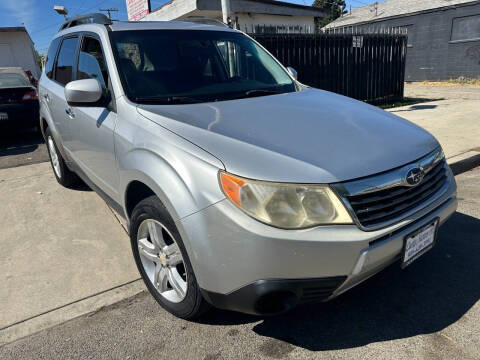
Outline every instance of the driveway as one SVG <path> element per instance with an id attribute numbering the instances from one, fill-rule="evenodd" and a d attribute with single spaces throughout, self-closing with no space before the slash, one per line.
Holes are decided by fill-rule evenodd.
<path id="1" fill-rule="evenodd" d="M 48 161 L 48 152 L 42 136 L 38 133 L 28 132 L 23 133 L 11 134 L 0 134 L 0 169 L 9 168 L 18 166 L 34 164 Z"/>
<path id="2" fill-rule="evenodd" d="M 480 250 L 480 168 L 457 176 L 460 203 L 458 211 L 440 230 L 439 238 L 435 248 L 403 271 L 397 263 L 363 284 L 329 303 L 305 306 L 280 317 L 262 318 L 217 310 L 210 313 L 200 322 L 190 322 L 177 319 L 161 309 L 146 292 L 88 315 L 6 345 L 0 348 L 0 359 L 32 358 L 47 359 L 121 358 L 126 359 L 254 359 L 267 358 L 290 359 L 349 359 L 356 358 L 385 359 L 480 359 L 480 264 L 478 257 Z"/>
<path id="3" fill-rule="evenodd" d="M 416 83 L 406 83 L 405 86 L 404 93 L 405 97 L 415 98 L 436 99 L 447 99 L 470 100 L 480 100 L 480 86 L 468 85 L 458 85 L 445 83 L 441 83 L 441 85 L 431 85 L 433 84 L 425 85 L 421 83 L 414 82 Z"/>
<path id="4" fill-rule="evenodd" d="M 480 95 L 478 100 L 466 100 L 450 99 L 427 102 L 413 105 L 395 108 L 387 110 L 394 114 L 404 118 L 424 128 L 435 136 L 439 141 L 442 146 L 447 159 L 473 150 L 480 151 Z"/>
<path id="5" fill-rule="evenodd" d="M 119 221 L 103 200 L 86 186 L 80 186 L 73 190 L 62 188 L 56 181 L 48 161 L 43 163 L 0 170 L 0 226 L 1 232 L 0 275 L 0 344 L 10 340 L 72 318 L 136 293 L 144 287 L 138 280 L 139 276 L 131 254 L 129 239 Z"/>

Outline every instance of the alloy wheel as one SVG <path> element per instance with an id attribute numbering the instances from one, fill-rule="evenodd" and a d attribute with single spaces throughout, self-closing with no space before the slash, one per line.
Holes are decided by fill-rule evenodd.
<path id="1" fill-rule="evenodd" d="M 140 224 L 137 235 L 137 243 L 139 254 L 143 268 L 150 281 L 161 296 L 174 303 L 179 303 L 185 298 L 187 291 L 187 275 L 183 258 L 177 243 L 174 238 L 165 226 L 156 220 L 150 219 L 146 219 Z"/>
<path id="2" fill-rule="evenodd" d="M 48 143 L 49 152 L 52 165 L 56 174 L 58 178 L 61 178 L 61 172 L 59 158 L 58 154 L 57 154 L 54 142 L 51 136 L 49 136 L 47 141 Z"/>

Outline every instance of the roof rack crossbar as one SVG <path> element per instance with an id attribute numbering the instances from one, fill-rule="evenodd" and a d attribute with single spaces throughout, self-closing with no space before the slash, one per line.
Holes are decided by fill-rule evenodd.
<path id="1" fill-rule="evenodd" d="M 107 25 L 111 25 L 112 21 L 105 15 L 101 13 L 92 13 L 90 14 L 80 15 L 67 20 L 60 28 L 59 31 L 76 26 L 84 24 L 93 23 Z"/>

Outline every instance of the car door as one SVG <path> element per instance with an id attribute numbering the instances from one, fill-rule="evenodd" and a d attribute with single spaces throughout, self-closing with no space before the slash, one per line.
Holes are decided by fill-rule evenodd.
<path id="1" fill-rule="evenodd" d="M 109 79 L 109 73 L 99 38 L 93 34 L 84 34 L 81 39 L 76 63 L 75 80 L 94 79 L 100 81 L 106 98 L 95 104 L 74 105 L 68 105 L 66 111 L 69 115 L 69 134 L 66 145 L 74 161 L 93 183 L 109 196 L 118 201 L 118 169 L 114 149 L 114 132 L 117 120 L 113 94 Z"/>
<path id="2" fill-rule="evenodd" d="M 48 90 L 42 93 L 44 104 L 46 104 L 49 110 L 56 129 L 64 146 L 69 136 L 69 120 L 66 111 L 67 105 L 64 93 L 64 88 L 67 83 L 73 80 L 73 71 L 79 39 L 78 35 L 69 35 L 61 40 L 60 48 L 51 72 L 47 73 L 47 77 L 52 78 L 48 85 Z M 52 41 L 52 46 L 54 45 Z"/>
<path id="3" fill-rule="evenodd" d="M 45 113 L 45 114 L 52 122 L 53 120 L 51 105 L 51 99 L 52 95 L 49 89 L 54 83 L 53 79 L 54 73 L 54 66 L 60 43 L 62 39 L 60 37 L 53 39 L 49 47 L 45 64 L 44 69 L 44 74 L 42 79 L 39 84 L 39 100 L 41 108 Z"/>

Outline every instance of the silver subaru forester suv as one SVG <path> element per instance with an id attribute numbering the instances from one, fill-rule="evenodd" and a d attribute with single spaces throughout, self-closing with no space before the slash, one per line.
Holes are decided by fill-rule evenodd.
<path id="1" fill-rule="evenodd" d="M 134 258 L 145 284 L 160 305 L 180 318 L 195 318 L 211 306 L 260 315 L 281 313 L 301 303 L 330 300 L 395 262 L 405 267 L 434 246 L 438 228 L 457 208 L 455 180 L 436 139 L 418 126 L 377 108 L 349 98 L 299 84 L 293 69 L 284 67 L 258 43 L 239 30 L 195 22 L 113 22 L 96 13 L 67 21 L 52 41 L 40 83 L 41 123 L 55 176 L 61 185 L 72 186 L 81 178 L 127 220 Z"/>

